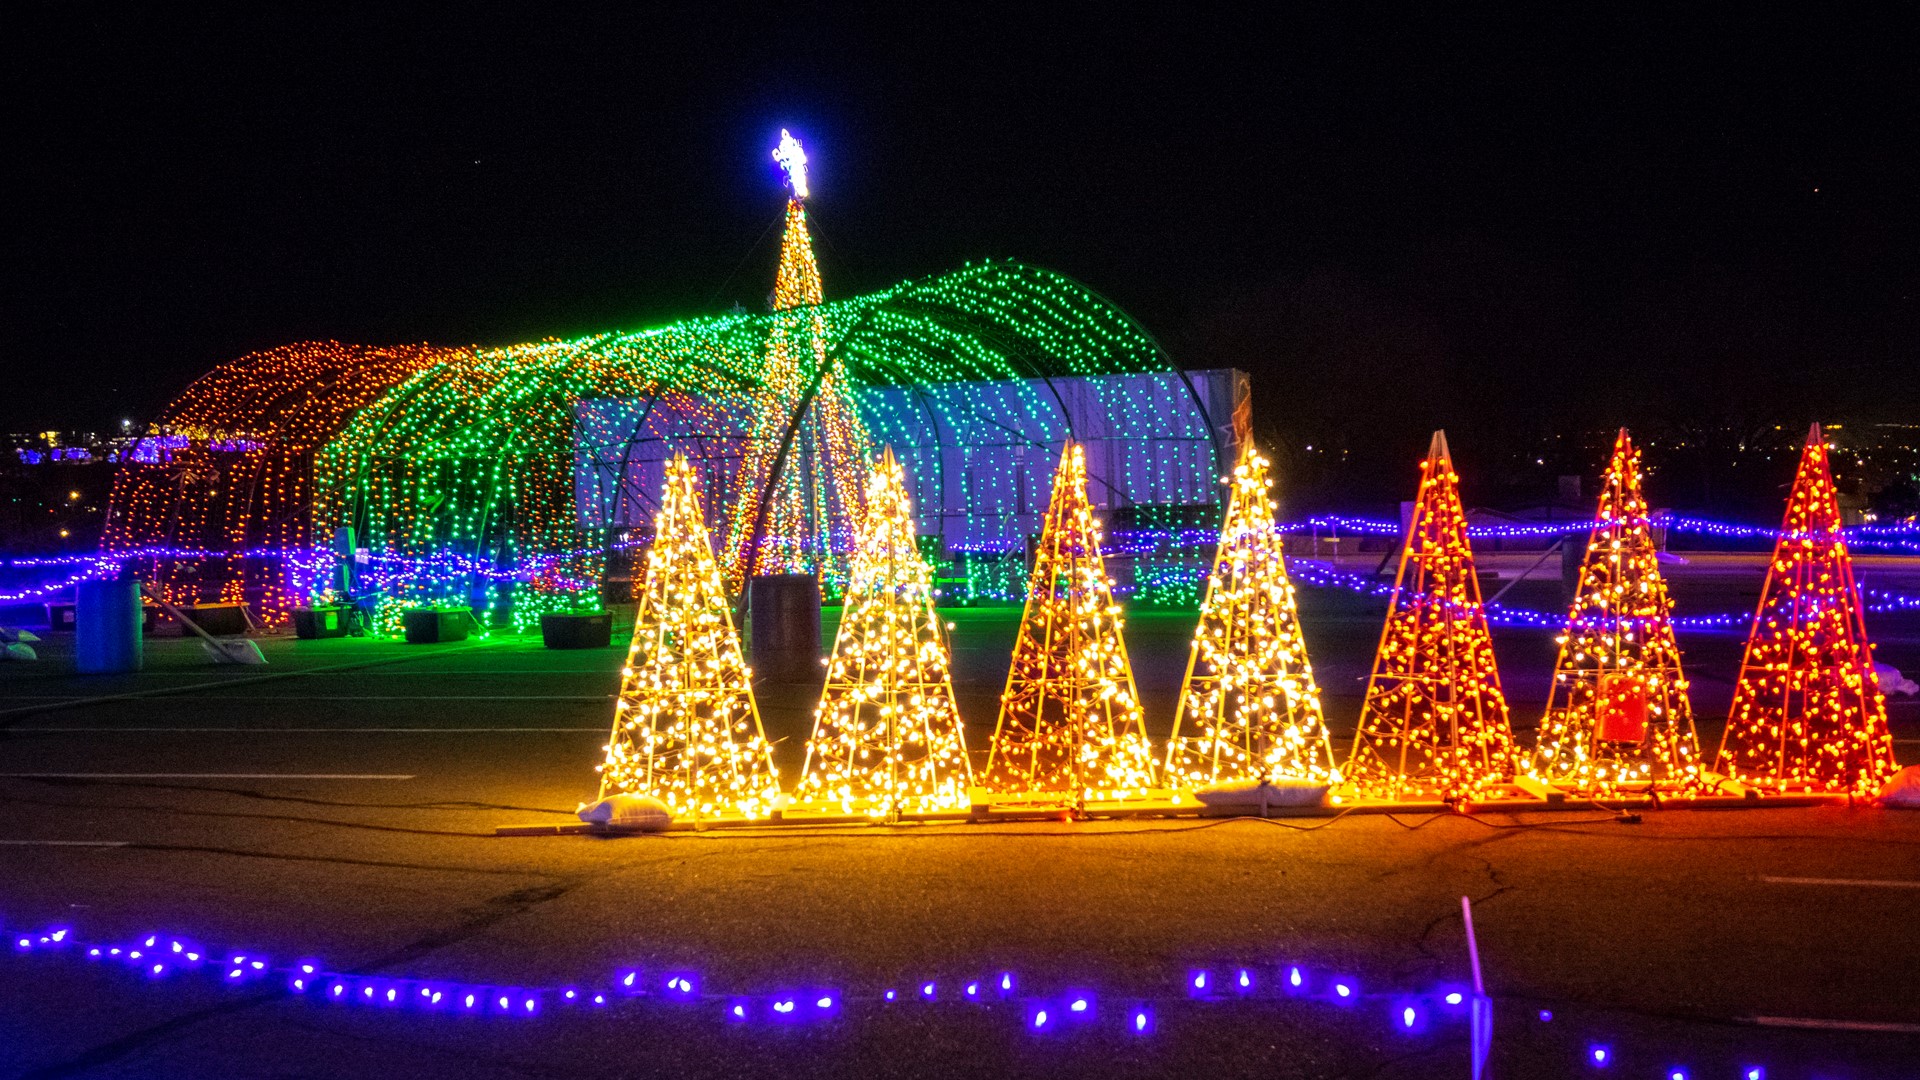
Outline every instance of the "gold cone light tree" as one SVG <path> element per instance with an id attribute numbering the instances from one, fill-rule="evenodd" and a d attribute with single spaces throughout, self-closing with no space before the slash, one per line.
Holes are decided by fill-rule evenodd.
<path id="1" fill-rule="evenodd" d="M 600 795 L 635 793 L 660 797 L 676 817 L 696 820 L 723 816 L 768 817 L 780 792 L 769 746 L 761 724 L 721 574 L 704 520 L 693 467 L 682 453 L 669 461 L 652 544 L 647 553 L 635 624 L 601 779 Z"/>
<path id="2" fill-rule="evenodd" d="M 1299 625 L 1295 590 L 1286 572 L 1280 535 L 1276 530 L 1268 461 L 1249 445 L 1229 479 L 1229 503 L 1196 629 L 1167 755 L 1167 782 L 1187 786 L 1289 778 L 1336 781 L 1320 699 Z"/>
<path id="3" fill-rule="evenodd" d="M 834 804 L 844 812 L 882 816 L 967 808 L 971 771 L 951 679 L 949 653 L 935 609 L 930 569 L 919 553 L 913 511 L 904 472 L 889 448 L 873 469 L 865 497 L 866 513 L 852 557 L 846 598 L 796 799 L 805 804 Z"/>
<path id="4" fill-rule="evenodd" d="M 1828 461 L 1828 448 L 1818 423 L 1810 429 L 1750 634 L 1716 770 L 1738 781 L 1767 789 L 1874 793 L 1896 770 L 1884 696 L 1879 688 Z"/>
<path id="5" fill-rule="evenodd" d="M 1702 765 L 1671 615 L 1672 604 L 1660 571 L 1645 500 L 1640 489 L 1640 454 L 1622 428 L 1604 476 L 1596 521 L 1581 567 L 1578 588 L 1560 644 L 1550 696 L 1533 755 L 1532 772 L 1542 780 L 1585 793 L 1609 794 L 1625 786 L 1664 782 L 1690 787 L 1700 783 Z"/>
<path id="6" fill-rule="evenodd" d="M 1143 716 L 1122 637 L 1123 620 L 1103 564 L 1101 528 L 1088 501 L 1085 448 L 1069 440 L 1056 471 L 986 771 L 986 783 L 993 792 L 1065 794 L 1076 806 L 1090 800 L 1138 796 L 1154 785 L 1153 754 L 1144 731 Z"/>
<path id="7" fill-rule="evenodd" d="M 1362 794 L 1392 798 L 1424 796 L 1456 801 L 1478 796 L 1515 775 L 1515 754 L 1507 705 L 1502 693 L 1454 472 L 1444 433 L 1436 431 L 1431 442 L 1394 591 L 1364 701 L 1353 750 L 1344 774 Z"/>
<path id="8" fill-rule="evenodd" d="M 808 195 L 805 152 L 786 131 L 774 156 L 786 170 L 793 195 L 788 199 L 773 301 L 777 317 L 768 336 L 766 372 L 746 422 L 748 438 L 741 457 L 735 503 L 727 535 L 728 583 L 736 593 L 751 575 L 813 572 L 835 588 L 845 579 L 847 549 L 858 516 L 868 435 L 846 391 L 846 382 L 828 345 L 824 325 L 815 309 L 823 300 L 822 280 L 812 247 L 804 202 Z"/>

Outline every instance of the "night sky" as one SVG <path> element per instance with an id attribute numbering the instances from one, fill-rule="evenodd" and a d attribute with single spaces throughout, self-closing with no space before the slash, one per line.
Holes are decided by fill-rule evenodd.
<path id="1" fill-rule="evenodd" d="M 1812 18 L 1766 22 L 1753 4 L 1706 18 L 1603 14 L 1527 24 L 1497 17 L 1337 22 L 1276 7 L 1247 23 L 1179 15 L 1135 23 L 1102 8 L 1048 21 L 883 14 L 843 19 L 809 4 L 759 13 L 704 4 L 579 21 L 394 15 L 318 19 L 53 5 L 7 16 L 8 315 L 0 328 L 0 430 L 99 428 L 149 416 L 207 367 L 246 352 L 300 339 L 501 344 L 653 323 L 766 302 L 782 195 L 768 152 L 783 125 L 805 138 L 814 160 L 816 230 L 830 295 L 849 295 L 985 257 L 1013 257 L 1071 274 L 1130 310 L 1188 368 L 1236 365 L 1253 373 L 1261 427 L 1282 442 L 1389 443 L 1396 459 L 1416 454 L 1439 422 L 1503 447 L 1560 427 L 1914 417 L 1920 410 L 1915 66 L 1907 27 Z"/>

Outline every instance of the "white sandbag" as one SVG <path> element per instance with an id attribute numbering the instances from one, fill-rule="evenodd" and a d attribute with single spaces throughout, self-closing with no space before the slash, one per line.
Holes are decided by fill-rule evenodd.
<path id="1" fill-rule="evenodd" d="M 1330 786 L 1327 782 L 1293 778 L 1276 778 L 1263 782 L 1249 781 L 1215 785 L 1195 790 L 1195 796 L 1202 805 L 1211 808 L 1244 812 L 1263 812 L 1269 808 L 1325 805 Z"/>
<path id="2" fill-rule="evenodd" d="M 1879 804 L 1886 807 L 1920 809 L 1920 765 L 1906 767 L 1895 774 L 1879 792 L 1877 798 Z"/>
<path id="3" fill-rule="evenodd" d="M 635 794 L 617 794 L 581 806 L 576 814 L 584 822 L 610 825 L 617 828 L 641 831 L 661 831 L 672 821 L 672 815 L 664 802 L 654 796 Z"/>
<path id="4" fill-rule="evenodd" d="M 1889 695 L 1913 696 L 1920 693 L 1920 685 L 1913 680 L 1904 678 L 1900 670 L 1888 664 L 1876 662 L 1874 666 L 1877 681 L 1883 693 Z"/>

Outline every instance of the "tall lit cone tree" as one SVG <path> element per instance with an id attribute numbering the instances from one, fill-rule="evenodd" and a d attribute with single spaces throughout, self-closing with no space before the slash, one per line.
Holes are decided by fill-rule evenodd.
<path id="1" fill-rule="evenodd" d="M 1660 570 L 1646 502 L 1640 490 L 1640 456 L 1625 429 L 1620 430 L 1603 480 L 1596 521 L 1588 543 L 1559 652 L 1549 698 L 1532 759 L 1533 774 L 1556 785 L 1587 793 L 1611 793 L 1627 785 L 1667 783 L 1690 788 L 1701 782 L 1702 762 L 1671 618 L 1672 604 Z"/>
<path id="2" fill-rule="evenodd" d="M 844 580 L 848 542 L 858 519 L 868 434 L 847 394 L 846 381 L 827 342 L 825 326 L 815 309 L 823 300 L 822 281 L 812 247 L 802 194 L 788 200 L 773 302 L 777 317 L 769 334 L 765 378 L 750 415 L 727 540 L 729 585 L 737 592 L 755 574 L 816 573 L 832 590 Z"/>
<path id="3" fill-rule="evenodd" d="M 1326 781 L 1336 780 L 1321 704 L 1298 619 L 1296 594 L 1285 569 L 1281 536 L 1276 530 L 1268 461 L 1249 444 L 1226 483 L 1231 491 L 1213 567 L 1208 578 L 1165 764 L 1169 783 L 1198 787 L 1219 783 L 1293 778 Z"/>
<path id="4" fill-rule="evenodd" d="M 1450 801 L 1468 800 L 1514 777 L 1516 758 L 1507 705 L 1501 688 L 1452 463 L 1443 431 L 1435 433 L 1422 468 L 1422 480 L 1345 776 L 1361 794 L 1388 798 L 1435 797 Z"/>
<path id="5" fill-rule="evenodd" d="M 1828 459 L 1828 448 L 1818 423 L 1810 429 L 1750 634 L 1716 770 L 1737 781 L 1764 789 L 1873 793 L 1897 770 L 1884 698 L 1878 684 Z"/>
<path id="6" fill-rule="evenodd" d="M 704 520 L 693 467 L 683 454 L 670 460 L 639 593 L 636 620 L 601 776 L 600 797 L 615 793 L 641 793 L 661 798 L 678 818 L 702 819 L 726 816 L 763 817 L 771 813 L 780 789 L 728 602 L 728 595 Z"/>
<path id="7" fill-rule="evenodd" d="M 1103 564 L 1101 527 L 1088 500 L 1085 448 L 1069 440 L 1055 474 L 985 776 L 986 785 L 996 793 L 1062 793 L 1077 806 L 1089 800 L 1139 796 L 1154 785 L 1154 761 L 1122 636 L 1124 622 Z"/>
<path id="8" fill-rule="evenodd" d="M 801 804 L 833 804 L 845 812 L 881 816 L 967 808 L 972 776 L 951 678 L 949 652 L 935 608 L 930 569 L 918 551 L 915 519 L 903 469 L 888 448 L 872 471 L 865 497 L 866 511 L 852 556 L 846 599 L 796 798 Z"/>

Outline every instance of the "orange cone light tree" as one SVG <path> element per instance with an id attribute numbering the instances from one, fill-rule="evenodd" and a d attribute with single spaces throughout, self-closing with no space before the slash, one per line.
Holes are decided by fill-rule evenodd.
<path id="1" fill-rule="evenodd" d="M 853 553 L 846 599 L 796 798 L 805 804 L 831 803 L 845 812 L 881 816 L 967 808 L 971 772 L 953 688 L 948 648 L 935 610 L 930 569 L 918 551 L 915 519 L 904 472 L 889 448 L 873 470 L 866 493 L 864 521 Z"/>
<path id="2" fill-rule="evenodd" d="M 1768 789 L 1873 793 L 1896 771 L 1884 697 L 1879 689 L 1828 461 L 1828 449 L 1818 424 L 1811 427 L 1752 627 L 1716 769 L 1737 781 Z"/>
<path id="3" fill-rule="evenodd" d="M 1296 594 L 1285 568 L 1280 534 L 1276 530 L 1268 461 L 1249 444 L 1229 479 L 1230 496 L 1213 568 L 1209 577 L 1167 752 L 1168 782 L 1190 786 L 1282 778 L 1335 781 L 1321 704 L 1298 619 Z"/>
<path id="4" fill-rule="evenodd" d="M 600 797 L 622 792 L 653 795 L 665 802 L 676 817 L 698 819 L 722 816 L 764 817 L 771 813 L 779 792 L 770 747 L 764 735 L 721 573 L 704 520 L 693 467 L 683 454 L 669 461 L 652 544 L 646 555 L 644 584 L 638 591 L 638 610 L 601 781 Z"/>
<path id="5" fill-rule="evenodd" d="M 1660 571 L 1646 503 L 1640 489 L 1640 454 L 1622 428 L 1603 479 L 1595 527 L 1588 544 L 1565 631 L 1559 638 L 1558 660 L 1532 762 L 1535 775 L 1554 784 L 1589 793 L 1612 793 L 1623 786 L 1669 782 L 1691 787 L 1700 780 L 1702 765 L 1671 615 L 1672 604 Z"/>
<path id="6" fill-rule="evenodd" d="M 1088 498 L 1085 448 L 1069 440 L 1063 452 L 1042 529 L 986 773 L 986 782 L 994 792 L 1066 794 L 1073 802 L 1138 796 L 1154 785 L 1153 754 L 1144 731 L 1143 716 L 1122 637 L 1123 620 L 1104 566 L 1101 529 Z"/>
<path id="7" fill-rule="evenodd" d="M 1466 529 L 1466 524 L 1444 432 L 1434 433 L 1388 613 L 1368 685 L 1354 745 L 1345 774 L 1363 794 L 1397 798 L 1421 795 L 1455 801 L 1477 795 L 1514 776 L 1515 755 L 1507 706 L 1500 683 Z"/>

